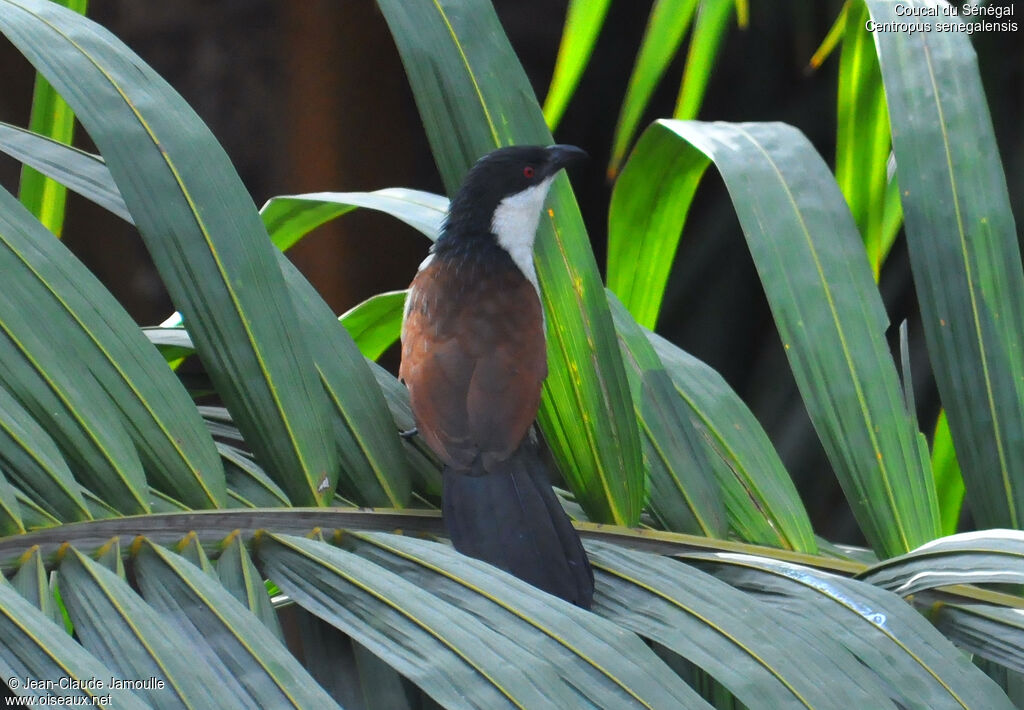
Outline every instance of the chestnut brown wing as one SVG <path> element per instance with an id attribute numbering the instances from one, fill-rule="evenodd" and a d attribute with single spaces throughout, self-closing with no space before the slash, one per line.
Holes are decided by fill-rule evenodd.
<path id="1" fill-rule="evenodd" d="M 536 416 L 540 398 L 541 385 L 546 374 L 546 357 L 541 306 L 534 288 L 515 267 L 480 275 L 470 268 L 456 269 L 437 261 L 419 273 L 411 285 L 409 305 L 403 325 L 401 377 L 409 389 L 411 404 L 420 434 L 443 462 L 457 469 L 468 469 L 479 454 L 487 462 L 506 459 L 519 445 Z"/>

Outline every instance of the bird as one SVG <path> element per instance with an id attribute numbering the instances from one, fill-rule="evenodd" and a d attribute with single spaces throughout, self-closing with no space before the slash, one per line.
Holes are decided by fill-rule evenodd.
<path id="1" fill-rule="evenodd" d="M 594 575 L 579 537 L 552 488 L 550 471 L 554 463 L 535 425 L 543 382 L 547 374 L 545 321 L 533 256 L 535 237 L 546 196 L 559 171 L 587 157 L 582 149 L 568 145 L 534 146 L 505 146 L 483 156 L 471 167 L 452 199 L 439 236 L 410 284 L 402 321 L 400 377 L 408 389 L 415 431 L 443 463 L 442 513 L 449 538 L 457 551 L 507 571 L 538 588 L 586 609 L 592 606 Z"/>

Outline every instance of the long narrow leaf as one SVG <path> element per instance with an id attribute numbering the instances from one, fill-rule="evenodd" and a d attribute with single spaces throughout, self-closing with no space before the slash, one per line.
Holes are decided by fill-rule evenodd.
<path id="1" fill-rule="evenodd" d="M 608 216 L 608 285 L 642 326 L 652 330 L 656 325 L 669 274 L 689 209 L 708 162 L 705 157 L 683 145 L 672 132 L 652 128 L 646 131 L 638 142 L 614 186 Z"/>
<path id="2" fill-rule="evenodd" d="M 66 187 L 27 166 L 23 166 L 19 191 L 19 198 L 29 211 L 49 230 L 57 237 L 61 235 L 65 215 Z M 75 118 L 71 109 L 42 75 L 37 73 L 34 87 L 30 125 L 32 131 L 64 144 L 71 144 L 74 132 Z M 55 0 L 62 5 L 82 15 L 86 12 L 87 0 Z"/>
<path id="3" fill-rule="evenodd" d="M 151 543 L 144 543 L 135 560 L 136 580 L 146 601 L 187 638 L 198 644 L 205 641 L 244 688 L 255 706 L 282 708 L 338 708 L 306 672 L 283 644 L 217 582 L 181 557 Z"/>
<path id="4" fill-rule="evenodd" d="M 541 593 L 531 586 L 486 564 L 459 554 L 450 547 L 395 535 L 360 532 L 343 538 L 344 545 L 361 556 L 394 571 L 426 590 L 482 619 L 487 625 L 532 653 L 553 659 L 563 679 L 580 690 L 594 706 L 611 708 L 652 707 L 670 708 L 704 706 L 698 697 L 635 636 L 611 623 L 552 596 Z"/>
<path id="5" fill-rule="evenodd" d="M 178 309 L 183 313 L 218 391 L 265 464 L 299 502 L 323 503 L 327 496 L 317 488 L 321 478 L 334 472 L 337 462 L 327 420 L 327 401 L 319 386 L 305 340 L 291 331 L 295 316 L 269 242 L 251 200 L 220 145 L 179 95 L 113 35 L 87 19 L 44 0 L 1 0 L 0 29 L 51 82 L 72 107 L 104 157 Z"/>
<path id="6" fill-rule="evenodd" d="M 125 677 L 115 673 L 71 639 L 63 629 L 23 598 L 8 584 L 0 582 L 0 674 L 19 696 L 66 698 L 68 705 L 80 698 L 100 698 L 110 694 L 109 704 L 98 706 L 143 710 L 150 707 L 131 691 L 113 684 L 113 680 L 123 681 Z M 47 679 L 53 681 L 52 688 L 14 688 L 9 679 Z"/>
<path id="7" fill-rule="evenodd" d="M 792 615 L 792 624 L 802 624 L 811 617 L 815 622 L 807 627 L 816 636 L 824 633 L 846 646 L 870 669 L 888 684 L 889 693 L 905 707 L 926 710 L 941 707 L 1010 709 L 1012 705 L 996 685 L 975 667 L 913 608 L 891 593 L 868 584 L 781 562 L 741 555 L 687 555 L 709 566 L 717 577 L 761 597 L 766 602 Z"/>
<path id="8" fill-rule="evenodd" d="M 713 454 L 711 461 L 723 496 L 731 527 L 743 540 L 811 553 L 816 552 L 817 547 L 809 518 L 791 479 L 769 438 L 751 411 L 722 377 L 710 367 L 654 333 L 646 333 L 674 383 L 677 391 L 706 431 Z"/>
<path id="9" fill-rule="evenodd" d="M 17 491 L 8 481 L 0 468 L 0 535 L 13 535 L 25 532 L 25 527 L 21 517 L 20 506 L 17 500 Z"/>
<path id="10" fill-rule="evenodd" d="M 325 385 L 338 414 L 335 430 L 349 494 L 371 505 L 400 506 L 408 502 L 408 485 L 401 462 L 402 456 L 385 414 L 383 403 L 361 357 L 349 340 L 339 333 L 323 302 L 290 263 L 279 257 L 288 287 L 296 301 L 300 320 L 307 329 Z M 325 218 L 320 210 L 326 206 L 335 217 L 361 204 L 375 207 L 421 227 L 434 238 L 447 200 L 430 193 L 395 189 L 368 193 L 326 193 L 318 197 L 276 198 L 270 202 L 264 216 L 280 236 L 296 240 Z M 32 139 L 23 153 L 38 156 L 40 151 L 51 159 L 64 158 L 51 169 L 60 179 L 72 181 L 81 174 L 88 175 L 89 181 L 81 188 L 85 196 L 95 200 L 105 194 L 118 195 L 107 170 L 97 158 L 72 153 Z M 184 330 L 176 329 L 171 332 L 146 331 L 152 343 L 171 342 L 177 349 L 175 358 L 191 352 L 192 340 Z M 333 490 L 336 481 L 326 473 L 317 483 Z"/>
<path id="11" fill-rule="evenodd" d="M 970 37 L 961 32 L 876 32 L 873 36 L 878 50 L 890 120 L 911 263 L 931 363 L 949 422 L 975 519 L 980 526 L 1020 528 L 1024 522 L 1024 347 L 1024 271 L 1006 183 Z M 872 22 L 899 22 L 894 3 L 867 0 Z M 903 5 L 909 9 L 938 7 L 933 0 L 912 0 Z M 943 18 L 917 18 L 930 26 Z"/>
<path id="12" fill-rule="evenodd" d="M 262 577 L 258 572 L 240 536 L 235 534 L 221 551 L 216 563 L 217 572 L 223 586 L 251 612 L 280 640 L 284 639 L 279 619 L 273 607 Z"/>
<path id="13" fill-rule="evenodd" d="M 122 420 L 134 442 L 155 485 L 194 507 L 215 507 L 225 499 L 223 473 L 213 443 L 203 426 L 190 397 L 124 309 L 106 289 L 63 244 L 53 239 L 12 197 L 0 189 L 0 270 L 4 273 L 9 289 L 18 293 L 19 299 L 31 300 L 38 315 L 93 374 L 122 413 Z M 0 312 L 13 329 L 18 320 L 16 313 Z M 39 328 L 37 321 L 23 323 L 27 328 Z"/>
<path id="14" fill-rule="evenodd" d="M 790 635 L 781 616 L 719 580 L 675 561 L 646 554 L 626 553 L 609 545 L 589 543 L 588 547 L 598 574 L 595 611 L 681 655 L 708 672 L 748 707 L 801 708 L 887 707 L 886 698 L 854 662 L 845 674 L 842 662 L 850 660 L 842 646 L 818 644 L 813 651 Z M 821 685 L 821 677 L 837 678 L 836 670 L 842 679 L 838 687 Z"/>
<path id="15" fill-rule="evenodd" d="M 671 379 L 640 327 L 613 294 L 609 293 L 609 303 L 618 333 L 637 418 L 641 428 L 645 462 L 651 486 L 649 509 L 667 530 L 724 538 L 727 526 L 725 509 L 702 437 L 690 417 L 690 408 L 677 396 Z"/>
<path id="16" fill-rule="evenodd" d="M 904 406 L 895 367 L 883 336 L 888 322 L 849 212 L 826 166 L 800 132 L 781 124 L 737 124 L 658 121 L 647 134 L 671 133 L 716 164 L 730 193 L 798 385 L 811 418 L 866 537 L 879 554 L 900 554 L 938 535 L 938 516 L 932 477 L 923 454 L 924 441 Z M 683 163 L 698 174 L 707 166 L 692 156 Z"/>
<path id="17" fill-rule="evenodd" d="M 403 507 L 409 503 L 410 479 L 400 441 L 384 399 L 363 356 L 332 311 L 309 283 L 284 255 L 279 253 L 278 261 L 297 311 L 300 326 L 309 343 L 319 376 L 332 405 L 332 419 L 341 462 L 342 492 L 362 504 L 381 507 Z M 325 475 L 319 487 L 333 487 L 334 480 Z"/>
<path id="18" fill-rule="evenodd" d="M 734 4 L 741 24 L 745 24 L 742 20 L 743 0 L 703 0 L 695 21 L 680 88 L 673 114 L 677 119 L 692 119 L 697 117 L 718 52 L 728 28 L 728 24 Z"/>
<path id="19" fill-rule="evenodd" d="M 616 173 L 624 158 L 640 123 L 644 111 L 656 86 L 678 49 L 699 5 L 698 0 L 658 0 L 652 8 L 616 126 L 611 159 L 608 169 L 610 176 Z"/>
<path id="20" fill-rule="evenodd" d="M 986 605 L 959 605 L 943 604 L 938 606 L 931 618 L 936 627 L 960 647 L 969 653 L 976 654 L 1020 673 L 1024 673 L 1024 612 L 1020 609 L 1009 609 Z"/>
<path id="21" fill-rule="evenodd" d="M 510 707 L 547 708 L 572 707 L 574 694 L 560 682 L 552 667 L 542 657 L 534 656 L 495 633 L 467 613 L 441 601 L 385 569 L 324 543 L 296 537 L 275 535 L 261 542 L 257 552 L 268 575 L 282 590 L 303 607 L 341 629 L 420 686 L 428 694 L 443 705 L 495 708 Z"/>
<path id="22" fill-rule="evenodd" d="M 1009 530 L 984 530 L 937 539 L 901 556 L 884 561 L 871 567 L 857 575 L 860 579 L 903 596 L 909 596 L 923 590 L 958 584 L 1024 584 L 1024 532 Z"/>
<path id="23" fill-rule="evenodd" d="M 58 444 L 76 476 L 124 513 L 148 512 L 145 475 L 136 451 L 112 401 L 89 372 L 79 361 L 66 358 L 52 346 L 60 337 L 49 332 L 51 322 L 39 310 L 40 304 L 18 299 L 16 294 L 0 289 L 0 311 L 7 320 L 0 320 L 0 381 Z"/>
<path id="24" fill-rule="evenodd" d="M 15 126 L 0 122 L 0 152 L 5 153 L 90 200 L 127 221 L 132 222 L 131 216 L 102 158 Z"/>
<path id="25" fill-rule="evenodd" d="M 186 639 L 133 591 L 127 583 L 105 568 L 72 548 L 60 565 L 61 593 L 82 645 L 123 677 L 138 681 L 148 681 L 149 687 L 143 697 L 157 708 L 200 707 L 214 709 L 237 707 L 237 698 L 242 697 L 240 689 L 232 686 L 223 669 L 215 670 L 216 659 Z"/>
<path id="26" fill-rule="evenodd" d="M 603 25 L 609 4 L 609 0 L 570 0 L 567 11 L 561 40 L 553 74 L 543 108 L 545 118 L 550 129 L 554 131 L 559 123 L 567 105 L 573 94 L 587 64 L 597 38 Z"/>
<path id="27" fill-rule="evenodd" d="M 4 389 L 0 386 L 0 458 L 4 463 L 4 473 L 24 492 L 38 504 L 66 521 L 87 519 L 91 517 L 84 501 L 78 491 L 78 485 L 54 442 L 46 432 L 24 408 Z"/>
<path id="28" fill-rule="evenodd" d="M 287 250 L 315 227 L 360 207 L 382 211 L 401 220 L 434 240 L 439 232 L 448 204 L 447 198 L 423 191 L 401 188 L 387 188 L 371 192 L 335 193 L 329 192 L 279 196 L 268 201 L 261 210 L 261 217 L 274 244 L 282 251 Z"/>
<path id="29" fill-rule="evenodd" d="M 895 235 L 895 230 L 883 230 L 883 219 L 886 208 L 885 194 L 888 182 L 887 166 L 890 149 L 889 120 L 874 41 L 874 33 L 865 31 L 864 25 L 868 18 L 867 9 L 861 0 L 852 0 L 845 6 L 846 21 L 840 61 L 837 95 L 837 133 L 835 175 L 861 233 L 876 282 Z"/>

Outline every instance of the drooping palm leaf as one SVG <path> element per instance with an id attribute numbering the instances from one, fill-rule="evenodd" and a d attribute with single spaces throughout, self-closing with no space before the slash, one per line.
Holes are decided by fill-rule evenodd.
<path id="1" fill-rule="evenodd" d="M 931 362 L 976 520 L 983 527 L 1021 527 L 1024 516 L 1024 381 L 1024 274 L 1006 183 L 970 37 L 961 32 L 875 33 L 890 122 L 911 263 Z M 867 0 L 873 22 L 898 22 L 894 3 Z M 930 8 L 936 3 L 914 0 L 906 8 Z M 921 21 L 930 24 L 944 19 L 923 17 Z"/>
<path id="2" fill-rule="evenodd" d="M 53 3 L 40 0 L 4 0 L 0 5 L 0 29 L 68 101 L 102 153 L 175 303 L 183 313 L 219 391 L 268 468 L 297 500 L 310 503 L 326 501 L 331 491 L 317 491 L 319 480 L 334 471 L 337 462 L 327 423 L 327 401 L 320 390 L 304 339 L 289 330 L 296 317 L 258 214 L 222 148 L 179 95 L 114 36 L 91 21 Z"/>

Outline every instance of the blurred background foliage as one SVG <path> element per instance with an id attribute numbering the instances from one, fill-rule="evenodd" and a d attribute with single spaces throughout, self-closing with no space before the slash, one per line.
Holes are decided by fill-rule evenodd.
<path id="1" fill-rule="evenodd" d="M 183 0 L 168 4 L 102 0 L 90 4 L 89 15 L 119 36 L 183 94 L 222 143 L 257 204 L 274 195 L 324 190 L 368 190 L 397 185 L 444 193 L 406 78 L 384 19 L 373 0 L 283 2 L 272 0 Z M 673 268 L 657 331 L 715 368 L 755 412 L 793 476 L 818 534 L 834 542 L 863 542 L 801 402 L 736 217 L 716 171 L 709 171 L 699 188 Z M 740 4 L 745 27 L 740 29 L 733 9 L 697 117 L 706 120 L 786 122 L 800 129 L 823 157 L 835 155 L 837 53 L 813 71 L 808 63 L 842 9 L 841 0 L 814 3 L 782 0 Z M 616 125 L 653 2 L 608 2 L 607 15 L 584 72 L 554 131 L 556 140 L 583 146 L 594 160 L 572 180 L 599 264 L 604 265 L 611 186 L 604 168 L 613 162 Z M 320 227 L 287 254 L 338 314 L 378 292 L 404 288 L 429 245 L 414 229 L 366 209 Z M 131 227 L 75 195 L 69 195 L 64 240 L 143 326 L 161 322 L 172 307 L 142 244 Z M 977 33 L 973 37 L 1015 215 L 1024 214 L 1024 140 L 1018 126 L 1024 103 L 1024 50 L 1019 33 Z M 548 93 L 567 6 L 542 0 L 495 0 L 495 8 L 540 100 Z M 879 278 L 890 323 L 908 322 L 910 356 L 919 419 L 927 433 L 939 410 L 925 350 L 905 245 L 898 238 Z M 25 125 L 31 102 L 33 71 L 12 46 L 0 45 L 0 77 L 7 89 L 0 97 L 0 120 Z M 684 35 L 637 125 L 674 113 L 692 35 Z M 20 165 L 5 157 L 0 160 L 0 184 L 16 191 Z M 94 149 L 81 130 L 74 145 Z M 392 351 L 381 361 L 394 370 L 398 359 Z M 896 327 L 890 329 L 890 346 L 897 353 Z"/>

